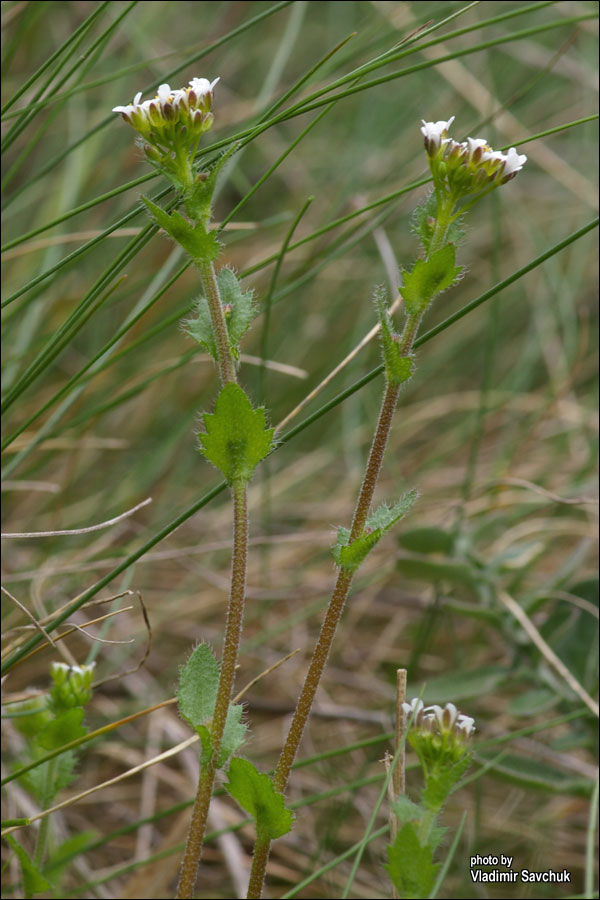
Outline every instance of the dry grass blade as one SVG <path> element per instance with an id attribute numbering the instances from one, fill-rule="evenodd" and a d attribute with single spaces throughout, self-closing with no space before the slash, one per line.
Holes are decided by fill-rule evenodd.
<path id="1" fill-rule="evenodd" d="M 152 498 L 149 497 L 132 508 L 117 516 L 101 523 L 76 529 L 58 530 L 40 532 L 4 533 L 0 535 L 3 538 L 19 538 L 19 539 L 76 535 L 88 533 L 104 529 L 113 525 L 132 515 L 140 509 L 146 506 L 152 502 Z"/>
<path id="2" fill-rule="evenodd" d="M 600 717 L 600 708 L 598 704 L 577 680 L 547 643 L 529 617 L 518 603 L 504 591 L 499 591 L 499 597 L 504 604 L 521 625 L 531 640 L 535 644 L 546 660 L 558 673 L 570 688 L 586 705 L 596 717 Z"/>

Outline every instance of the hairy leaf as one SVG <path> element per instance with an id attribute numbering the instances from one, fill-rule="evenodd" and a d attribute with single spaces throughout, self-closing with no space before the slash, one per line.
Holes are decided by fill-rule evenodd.
<path id="1" fill-rule="evenodd" d="M 201 644 L 196 647 L 187 661 L 181 669 L 177 694 L 179 709 L 182 716 L 200 736 L 202 746 L 201 757 L 201 764 L 206 765 L 212 756 L 213 750 L 212 736 L 210 729 L 216 702 L 219 678 L 219 666 L 210 648 L 205 644 Z M 217 761 L 218 768 L 224 766 L 230 756 L 244 744 L 246 733 L 246 725 L 240 721 L 243 710 L 241 705 L 230 703 Z"/>
<path id="2" fill-rule="evenodd" d="M 209 231 L 201 221 L 193 225 L 176 210 L 170 214 L 144 196 L 143 201 L 151 213 L 157 224 L 175 240 L 189 255 L 196 262 L 214 261 L 219 254 L 220 246 L 214 231 Z"/>
<path id="3" fill-rule="evenodd" d="M 434 297 L 449 287 L 458 280 L 463 267 L 455 267 L 455 247 L 451 244 L 447 244 L 435 253 L 427 260 L 418 259 L 411 271 L 402 270 L 403 285 L 402 292 L 407 313 L 411 315 L 421 315 Z"/>
<path id="4" fill-rule="evenodd" d="M 46 750 L 50 751 L 58 748 L 86 734 L 88 730 L 82 724 L 84 716 L 84 711 L 82 707 L 74 707 L 58 715 L 44 726 L 37 738 L 39 745 Z"/>
<path id="5" fill-rule="evenodd" d="M 367 519 L 365 530 L 361 536 L 350 543 L 350 531 L 342 526 L 338 530 L 336 543 L 332 549 L 332 553 L 337 564 L 341 568 L 351 571 L 356 571 L 371 550 L 388 530 L 409 511 L 417 498 L 418 494 L 416 490 L 410 490 L 391 508 L 384 504 L 380 507 Z"/>
<path id="6" fill-rule="evenodd" d="M 411 356 L 403 356 L 398 342 L 398 336 L 395 332 L 385 301 L 385 291 L 381 288 L 377 288 L 375 292 L 375 304 L 380 323 L 380 337 L 387 380 L 392 384 L 400 384 L 408 380 L 412 375 L 413 360 Z"/>
<path id="7" fill-rule="evenodd" d="M 202 416 L 207 433 L 199 433 L 202 454 L 220 470 L 229 484 L 241 481 L 249 481 L 257 464 L 266 457 L 271 449 L 274 429 L 265 427 L 265 408 L 253 409 L 250 400 L 240 386 L 230 381 L 221 391 L 217 399 L 214 413 Z"/>
<path id="8" fill-rule="evenodd" d="M 393 844 L 387 846 L 388 862 L 385 867 L 400 897 L 405 898 L 419 898 L 428 897 L 434 885 L 439 864 L 434 864 L 432 847 L 428 845 L 422 847 L 419 842 L 417 828 L 413 823 L 407 822 L 398 831 Z"/>
<path id="9" fill-rule="evenodd" d="M 218 358 L 217 348 L 213 330 L 209 307 L 206 298 L 202 297 L 198 299 L 195 307 L 196 315 L 194 319 L 184 320 L 183 325 L 184 331 L 200 344 L 212 357 L 216 361 Z"/>
<path id="10" fill-rule="evenodd" d="M 260 773 L 252 763 L 242 758 L 233 758 L 228 771 L 229 782 L 224 786 L 228 792 L 255 821 L 257 833 L 260 837 L 272 840 L 284 835 L 291 830 L 294 819 L 293 813 L 285 807 L 284 795 L 276 791 L 269 776 Z"/>
<path id="11" fill-rule="evenodd" d="M 192 728 L 196 729 L 211 719 L 214 711 L 219 678 L 219 666 L 208 644 L 202 643 L 196 647 L 180 671 L 177 697 L 180 714 Z"/>
<path id="12" fill-rule="evenodd" d="M 227 266 L 219 271 L 217 277 L 222 303 L 225 309 L 225 316 L 232 353 L 237 360 L 239 356 L 239 346 L 241 339 L 250 326 L 258 311 L 253 301 L 253 291 L 242 291 L 241 285 L 232 269 Z"/>

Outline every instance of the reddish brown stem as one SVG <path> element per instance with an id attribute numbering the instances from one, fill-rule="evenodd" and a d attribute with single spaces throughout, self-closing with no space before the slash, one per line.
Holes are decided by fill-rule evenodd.
<path id="1" fill-rule="evenodd" d="M 208 764 L 202 767 L 181 869 L 177 897 L 186 900 L 193 898 L 198 866 L 200 859 L 220 749 L 233 690 L 243 618 L 246 582 L 248 541 L 247 482 L 241 481 L 233 485 L 234 525 L 234 538 L 230 598 L 228 608 L 219 683 L 214 713 L 210 730 L 212 746 L 212 754 Z"/>

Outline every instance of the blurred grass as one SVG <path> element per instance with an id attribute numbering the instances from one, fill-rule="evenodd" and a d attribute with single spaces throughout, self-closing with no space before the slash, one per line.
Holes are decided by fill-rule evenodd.
<path id="1" fill-rule="evenodd" d="M 83 593 L 211 491 L 218 479 L 198 458 L 194 435 L 198 413 L 213 403 L 215 371 L 178 329 L 198 290 L 196 277 L 140 211 L 139 193 L 166 194 L 160 181 L 150 180 L 131 132 L 110 110 L 145 87 L 217 74 L 215 149 L 239 134 L 247 143 L 235 158 L 214 210 L 219 222 L 244 201 L 223 234 L 223 260 L 246 272 L 260 304 L 271 297 L 267 334 L 260 318 L 243 349 L 294 369 L 244 363 L 241 378 L 253 396 L 264 396 L 274 424 L 287 417 L 374 325 L 371 291 L 413 258 L 410 213 L 427 188 L 419 120 L 456 117 L 456 135 L 484 134 L 494 146 L 518 145 L 538 133 L 559 129 L 522 147 L 530 159 L 520 176 L 471 212 L 461 258 L 468 275 L 429 315 L 426 331 L 591 222 L 596 216 L 597 125 L 590 118 L 598 107 L 596 3 L 361 3 L 7 3 L 3 5 L 4 196 L 4 347 L 5 443 L 4 532 L 35 532 L 81 527 L 111 519 L 151 495 L 154 502 L 131 518 L 94 534 L 6 542 L 3 582 L 41 620 Z M 597 299 L 591 230 L 421 347 L 416 377 L 403 395 L 379 496 L 388 500 L 416 484 L 422 497 L 399 539 L 388 538 L 361 572 L 339 636 L 302 755 L 338 752 L 296 773 L 289 792 L 293 802 L 340 789 L 342 793 L 306 807 L 290 840 L 275 844 L 269 896 L 279 896 L 361 840 L 377 797 L 386 740 L 339 755 L 344 748 L 391 731 L 396 667 L 407 665 L 411 695 L 424 684 L 429 701 L 452 700 L 477 720 L 478 779 L 456 796 L 445 817 L 456 828 L 465 808 L 469 816 L 440 896 L 478 896 L 467 869 L 470 854 L 513 854 L 518 868 L 571 870 L 573 893 L 589 889 L 589 812 L 594 776 L 595 719 L 499 601 L 500 589 L 516 598 L 550 647 L 591 697 L 597 694 L 597 587 L 595 582 Z M 372 380 L 277 450 L 251 488 L 253 552 L 239 687 L 296 646 L 303 650 L 247 695 L 252 757 L 265 769 L 274 763 L 333 579 L 329 551 L 335 525 L 348 521 L 378 402 L 380 379 Z M 179 663 L 197 639 L 220 646 L 229 563 L 229 507 L 222 496 L 203 507 L 98 593 L 139 590 L 149 613 L 154 641 L 145 666 L 98 689 L 87 719 L 96 728 L 172 696 Z M 192 795 L 196 752 L 191 749 L 53 815 L 56 834 L 129 830 L 78 855 L 59 883 L 71 896 L 171 896 L 186 813 L 158 814 Z M 183 740 L 189 734 L 170 707 L 122 727 L 86 751 L 72 794 L 102 782 Z M 75 635 L 57 645 L 80 661 L 96 655 L 100 680 L 131 668 L 144 654 L 143 618 L 134 609 L 95 627 L 93 636 L 135 644 L 103 644 Z M 239 863 L 230 844 L 207 849 L 201 897 L 232 896 Z M 293 426 L 378 366 L 379 350 L 369 343 L 289 426 Z M 387 895 L 382 836 L 364 854 L 352 894 L 363 897 Z M 51 654 L 45 649 L 13 669 L 9 698 L 45 688 Z M 300 896 L 340 896 L 352 865 L 351 856 L 302 889 Z M 32 802 L 15 782 L 5 790 L 6 818 L 33 814 Z M 6 643 L 22 639 L 23 613 L 4 597 Z M 446 24 L 372 65 L 417 29 L 455 15 Z M 215 830 L 239 822 L 238 812 L 220 799 L 215 805 Z M 525 726 L 534 730 L 495 750 L 492 742 Z M 290 146 L 339 93 L 343 95 L 288 153 Z M 562 897 L 561 888 L 531 887 L 529 896 Z M 67 620 L 80 624 L 102 613 L 82 609 Z M 305 74 L 356 31 L 303 85 Z M 238 851 L 251 851 L 251 833 L 242 828 Z M 8 754 L 19 757 L 18 737 L 10 733 Z M 281 156 L 281 163 L 256 191 L 254 186 Z M 11 862 L 6 886 L 19 882 Z M 285 240 L 302 212 L 284 256 Z"/>

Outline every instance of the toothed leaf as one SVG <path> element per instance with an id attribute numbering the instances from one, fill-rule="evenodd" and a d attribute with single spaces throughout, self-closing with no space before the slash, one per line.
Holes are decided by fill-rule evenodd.
<path id="1" fill-rule="evenodd" d="M 257 314 L 257 310 L 253 300 L 253 291 L 244 292 L 234 272 L 229 267 L 222 268 L 217 276 L 222 303 L 225 309 L 225 315 L 231 349 L 235 358 L 239 359 L 239 345 L 241 339 L 248 329 Z"/>
<path id="2" fill-rule="evenodd" d="M 37 737 L 37 741 L 41 747 L 48 751 L 54 750 L 86 734 L 88 730 L 82 724 L 84 716 L 84 711 L 82 707 L 74 707 L 58 715 L 44 726 Z"/>
<path id="3" fill-rule="evenodd" d="M 387 847 L 388 858 L 389 862 L 385 867 L 400 897 L 407 898 L 421 898 L 429 896 L 434 885 L 439 865 L 433 863 L 433 853 L 431 845 L 421 846 L 416 827 L 413 823 L 407 822 L 399 829 L 393 843 Z"/>
<path id="4" fill-rule="evenodd" d="M 230 757 L 242 747 L 246 740 L 247 725 L 241 721 L 243 711 L 243 707 L 239 704 L 230 703 L 229 707 L 224 731 L 221 743 L 217 764 L 219 768 L 224 767 Z"/>
<path id="5" fill-rule="evenodd" d="M 374 513 L 367 520 L 364 534 L 350 543 L 350 531 L 342 527 L 338 528 L 337 540 L 332 550 L 335 561 L 339 567 L 351 571 L 356 571 L 371 550 L 381 538 L 399 519 L 403 518 L 413 505 L 418 495 L 414 489 L 406 494 L 391 508 L 384 504 Z"/>
<path id="6" fill-rule="evenodd" d="M 382 288 L 377 288 L 375 294 L 375 303 L 380 323 L 380 337 L 383 354 L 387 380 L 392 384 L 400 384 L 409 379 L 412 373 L 412 358 L 408 356 L 402 356 L 399 344 L 397 342 L 398 336 L 394 331 L 392 322 L 385 303 L 385 293 Z"/>
<path id="7" fill-rule="evenodd" d="M 253 763 L 241 758 L 235 758 L 231 760 L 228 772 L 229 782 L 224 786 L 228 792 L 255 821 L 257 833 L 263 839 L 273 840 L 286 834 L 291 830 L 294 819 L 293 813 L 285 807 L 284 795 L 276 791 L 268 775 L 259 773 Z"/>
<path id="8" fill-rule="evenodd" d="M 202 296 L 197 302 L 196 307 L 196 318 L 184 321 L 183 326 L 185 331 L 193 338 L 216 360 L 218 359 L 217 347 L 214 335 L 210 313 L 207 300 Z"/>
<path id="9" fill-rule="evenodd" d="M 250 400 L 240 386 L 230 381 L 221 391 L 217 399 L 214 413 L 202 416 L 207 433 L 200 433 L 201 451 L 205 457 L 217 467 L 230 485 L 238 481 L 249 481 L 257 464 L 268 455 L 271 448 L 274 429 L 265 427 L 265 410 L 261 407 L 253 410 Z"/>
<path id="10" fill-rule="evenodd" d="M 449 287 L 458 280 L 462 267 L 455 266 L 455 249 L 452 244 L 448 244 L 434 253 L 428 260 L 417 260 L 411 272 L 402 270 L 403 285 L 402 292 L 407 313 L 411 315 L 421 315 L 435 296 Z"/>
<path id="11" fill-rule="evenodd" d="M 383 534 L 389 530 L 393 525 L 407 514 L 414 504 L 418 496 L 418 492 L 413 489 L 402 496 L 400 500 L 390 508 L 384 502 L 367 520 L 367 527 L 373 529 L 381 529 Z"/>
<path id="12" fill-rule="evenodd" d="M 142 196 L 143 201 L 151 213 L 157 224 L 175 240 L 189 255 L 195 262 L 208 261 L 214 261 L 219 254 L 220 246 L 214 231 L 208 231 L 202 222 L 197 222 L 194 226 L 189 222 L 176 210 L 170 213 L 167 212 L 147 198 Z"/>
<path id="13" fill-rule="evenodd" d="M 357 570 L 370 551 L 380 539 L 382 533 L 379 529 L 368 534 L 366 534 L 349 543 L 349 531 L 344 528 L 338 529 L 337 541 L 332 550 L 335 561 L 340 568 L 353 572 Z"/>
<path id="14" fill-rule="evenodd" d="M 219 666 L 210 648 L 205 644 L 201 644 L 196 647 L 187 661 L 181 669 L 177 694 L 179 709 L 182 716 L 198 734 L 201 740 L 201 763 L 204 767 L 210 761 L 213 751 L 211 728 L 219 682 Z M 243 710 L 241 705 L 230 703 L 216 766 L 223 767 L 230 756 L 245 742 L 246 726 L 241 720 Z"/>

